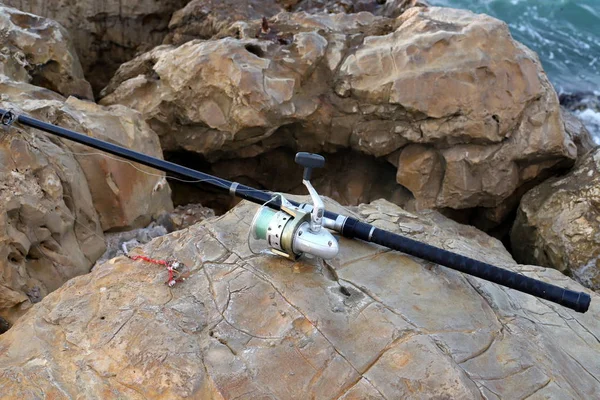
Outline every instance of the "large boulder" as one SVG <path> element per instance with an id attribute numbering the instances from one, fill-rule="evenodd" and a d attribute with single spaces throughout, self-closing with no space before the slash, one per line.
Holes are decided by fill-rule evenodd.
<path id="1" fill-rule="evenodd" d="M 522 198 L 516 220 L 511 233 L 511 241 L 515 256 L 521 262 L 538 264 L 554 268 L 571 276 L 586 286 L 595 290 L 600 291 L 600 147 L 596 149 L 578 162 L 574 169 L 566 175 L 550 179 L 530 191 Z"/>
<path id="2" fill-rule="evenodd" d="M 166 181 L 164 174 L 148 167 L 131 163 L 75 143 L 65 139 L 65 147 L 61 152 L 72 153 L 84 172 L 92 195 L 93 203 L 98 213 L 103 231 L 135 228 L 147 225 L 152 218 L 172 209 L 169 186 Z M 157 136 L 142 119 L 138 112 L 120 105 L 104 107 L 88 101 L 84 101 L 71 97 L 67 99 L 31 85 L 4 80 L 0 80 L 0 91 L 2 92 L 3 108 L 17 110 L 42 120 L 162 159 L 162 151 Z"/>
<path id="3" fill-rule="evenodd" d="M 235 23 L 230 29 L 231 37 L 204 41 L 194 40 L 177 47 L 162 45 L 122 66 L 103 93 L 102 104 L 124 104 L 139 111 L 161 138 L 164 150 L 193 152 L 210 160 L 251 157 L 279 148 L 332 152 L 347 148 L 377 157 L 385 157 L 398 167 L 397 181 L 412 191 L 420 207 L 453 208 L 498 207 L 521 187 L 559 168 L 571 165 L 577 154 L 576 146 L 564 130 L 557 98 L 534 52 L 512 40 L 507 25 L 493 18 L 461 10 L 414 7 L 394 20 L 364 12 L 353 14 L 329 14 L 281 13 L 269 20 L 266 31 L 261 21 Z"/>
<path id="4" fill-rule="evenodd" d="M 4 396 L 31 399 L 43 397 L 137 398 L 248 398 L 281 399 L 306 398 L 332 399 L 461 398 L 594 398 L 600 389 L 599 374 L 600 297 L 594 293 L 590 310 L 584 316 L 556 305 L 395 252 L 355 240 L 341 239 L 341 254 L 329 263 L 305 259 L 294 263 L 281 258 L 251 253 L 246 243 L 247 230 L 257 206 L 244 202 L 226 215 L 152 241 L 137 253 L 159 258 L 176 258 L 191 268 L 189 279 L 171 289 L 163 283 L 167 272 L 156 265 L 120 257 L 96 267 L 91 274 L 74 279 L 42 301 L 0 338 L 0 383 Z M 361 216 L 376 225 L 577 290 L 582 287 L 554 270 L 516 265 L 500 243 L 473 228 L 461 226 L 435 213 L 410 214 L 389 203 L 381 201 L 358 208 Z M 341 211 L 339 206 L 329 203 L 329 209 Z"/>
<path id="5" fill-rule="evenodd" d="M 72 155 L 65 152 L 64 147 L 56 140 L 16 125 L 12 129 L 0 128 L 0 318 L 12 323 L 29 308 L 50 292 L 55 290 L 72 277 L 88 273 L 95 260 L 104 252 L 105 247 L 101 225 L 90 192 L 84 172 Z M 0 85 L 2 93 L 6 93 L 6 85 Z M 58 96 L 47 91 L 48 96 Z"/>
<path id="6" fill-rule="evenodd" d="M 168 23 L 172 13 L 185 5 L 188 0 L 136 0 L 132 1 L 110 0 L 97 1 L 93 0 L 2 0 L 2 2 L 26 12 L 43 16 L 57 21 L 69 31 L 82 63 L 85 74 L 96 92 L 105 86 L 120 64 L 131 59 L 141 50 L 147 50 L 161 43 L 168 30 Z"/>
<path id="7" fill-rule="evenodd" d="M 84 79 L 83 71 L 74 47 L 66 30 L 54 21 L 4 6 L 0 2 L 0 32 L 2 32 L 2 42 L 0 46 L 0 74 L 16 81 L 32 83 L 52 90 L 65 96 L 74 95 L 85 98 L 92 98 L 92 92 L 90 84 Z"/>

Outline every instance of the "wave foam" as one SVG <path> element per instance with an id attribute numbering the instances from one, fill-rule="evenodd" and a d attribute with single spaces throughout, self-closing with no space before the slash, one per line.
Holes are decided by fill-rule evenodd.
<path id="1" fill-rule="evenodd" d="M 587 109 L 572 111 L 584 124 L 589 131 L 593 138 L 596 143 L 600 145 L 600 111 L 596 111 L 589 108 L 585 108 Z"/>

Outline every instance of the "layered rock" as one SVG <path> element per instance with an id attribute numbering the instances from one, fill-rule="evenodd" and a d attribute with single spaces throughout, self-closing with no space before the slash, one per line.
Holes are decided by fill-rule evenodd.
<path id="1" fill-rule="evenodd" d="M 34 303 L 72 277 L 87 273 L 105 249 L 103 231 L 147 224 L 150 218 L 172 208 L 169 188 L 162 175 L 153 170 L 104 156 L 92 150 L 28 128 L 16 124 L 12 127 L 3 129 L 0 162 L 0 197 L 0 317 L 12 322 Z M 66 100 L 55 92 L 2 77 L 0 81 L 0 107 L 29 115 L 109 141 L 137 149 L 160 157 L 160 147 L 156 136 L 140 118 L 137 113 L 122 106 L 104 107 L 72 97 Z"/>
<path id="2" fill-rule="evenodd" d="M 64 141 L 66 148 L 61 152 L 72 153 L 81 167 L 86 177 L 95 207 L 98 213 L 103 231 L 120 230 L 147 225 L 152 217 L 172 209 L 169 187 L 162 173 L 150 168 L 128 162 L 67 140 Z M 18 110 L 39 119 L 144 153 L 162 159 L 162 151 L 156 135 L 141 118 L 139 113 L 122 106 L 103 107 L 94 103 L 73 98 L 65 99 L 51 92 L 42 90 L 34 86 L 4 80 L 0 82 L 4 108 Z"/>
<path id="3" fill-rule="evenodd" d="M 161 46 L 123 65 L 103 93 L 102 104 L 123 104 L 139 110 L 158 135 L 165 150 L 195 152 L 211 161 L 241 157 L 252 157 L 279 147 L 311 151 L 334 151 L 348 148 L 378 157 L 385 157 L 398 166 L 397 181 L 411 190 L 421 207 L 453 208 L 490 207 L 511 211 L 501 203 L 545 172 L 570 164 L 578 152 L 572 140 L 565 134 L 557 98 L 534 52 L 513 41 L 505 24 L 493 18 L 460 10 L 414 7 L 395 19 L 375 16 L 371 13 L 333 14 L 280 13 L 264 27 L 260 21 L 233 24 L 231 36 L 216 40 L 188 42 L 178 47 Z"/>
<path id="4" fill-rule="evenodd" d="M 208 39 L 229 28 L 231 24 L 237 21 L 243 21 L 259 19 L 263 17 L 269 18 L 285 10 L 281 1 L 271 0 L 192 0 L 183 8 L 174 13 L 169 23 L 169 32 L 164 40 L 164 44 L 181 44 L 193 39 Z"/>
<path id="5" fill-rule="evenodd" d="M 74 47 L 66 30 L 55 21 L 20 11 L 0 4 L 0 32 L 2 32 L 2 44 L 0 44 L 0 73 L 16 81 L 31 83 L 50 89 L 65 96 L 74 95 L 85 98 L 92 98 L 92 91 L 89 83 L 84 79 L 83 71 Z"/>
<path id="6" fill-rule="evenodd" d="M 105 248 L 101 226 L 90 193 L 85 175 L 76 160 L 56 141 L 34 132 L 15 126 L 9 130 L 5 129 L 0 130 L 0 317 L 11 323 L 48 293 L 58 288 L 70 278 L 87 273 L 96 259 L 102 254 Z M 5 94 L 6 86 L 0 90 Z"/>
<path id="7" fill-rule="evenodd" d="M 303 11 L 313 13 L 325 12 L 328 13 L 348 13 L 369 12 L 373 14 L 393 18 L 398 16 L 408 8 L 416 6 L 423 6 L 427 5 L 424 1 L 414 0 L 323 0 L 282 0 L 281 3 L 288 4 L 288 10 L 293 11 Z"/>
<path id="8" fill-rule="evenodd" d="M 171 289 L 163 283 L 167 274 L 156 266 L 119 257 L 99 266 L 89 275 L 74 279 L 46 298 L 0 338 L 0 383 L 6 396 L 27 399 L 56 396 L 102 398 L 344 398 L 524 398 L 529 396 L 565 398 L 592 398 L 600 389 L 598 382 L 600 347 L 596 338 L 600 335 L 598 296 L 593 294 L 591 309 L 585 315 L 394 252 L 357 241 L 342 239 L 340 256 L 328 263 L 304 259 L 295 263 L 265 255 L 252 255 L 246 244 L 246 233 L 257 206 L 243 203 L 224 216 L 153 241 L 142 252 L 158 258 L 175 257 L 191 268 L 189 279 Z M 580 286 L 554 270 L 516 265 L 500 243 L 471 228 L 461 226 L 434 213 L 414 215 L 382 201 L 358 208 L 361 216 L 381 227 L 403 233 L 470 256 L 509 267 L 535 277 L 581 290 Z M 336 205 L 328 204 L 329 210 L 342 211 Z"/>
<path id="9" fill-rule="evenodd" d="M 598 291 L 600 287 L 600 232 L 599 228 L 600 214 L 600 149 L 598 148 L 579 161 L 572 171 L 563 176 L 550 179 L 528 192 L 522 199 L 511 235 L 511 241 L 515 256 L 522 262 L 533 263 L 554 268 L 571 276 L 586 286 Z"/>
<path id="10" fill-rule="evenodd" d="M 99 2 L 92 0 L 62 0 L 49 2 L 45 0 L 2 0 L 5 4 L 15 7 L 23 11 L 53 19 L 63 25 L 70 33 L 82 63 L 85 74 L 96 92 L 104 87 L 120 64 L 131 59 L 141 50 L 147 50 L 161 43 L 167 32 L 168 22 L 173 12 L 184 6 L 188 0 L 174 0 L 162 1 L 146 0 L 124 1 L 108 0 Z"/>

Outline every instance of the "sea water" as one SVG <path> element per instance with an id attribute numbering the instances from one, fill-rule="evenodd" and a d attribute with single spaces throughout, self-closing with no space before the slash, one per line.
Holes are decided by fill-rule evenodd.
<path id="1" fill-rule="evenodd" d="M 600 145 L 600 0 L 427 0 L 430 5 L 467 9 L 477 13 L 484 13 L 502 20 L 507 23 L 514 38 L 538 53 L 544 68 L 559 95 L 575 94 L 582 100 L 575 104 L 571 103 L 571 109 L 586 125 L 596 140 Z"/>

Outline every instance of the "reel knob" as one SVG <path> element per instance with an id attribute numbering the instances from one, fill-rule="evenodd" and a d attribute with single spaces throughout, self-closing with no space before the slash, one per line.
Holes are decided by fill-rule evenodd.
<path id="1" fill-rule="evenodd" d="M 304 171 L 303 180 L 310 181 L 311 177 L 312 169 L 317 168 L 323 168 L 325 164 L 325 159 L 322 155 L 312 153 L 304 152 L 298 152 L 295 157 L 295 162 L 300 165 L 304 167 Z"/>
<path id="2" fill-rule="evenodd" d="M 319 232 L 321 228 L 324 212 L 325 211 L 324 204 L 317 192 L 311 184 L 310 179 L 313 168 L 322 168 L 325 163 L 325 159 L 323 156 L 316 154 L 304 152 L 296 153 L 295 162 L 304 167 L 303 183 L 306 187 L 310 195 L 313 202 L 313 208 L 311 215 L 310 230 L 314 233 Z"/>

